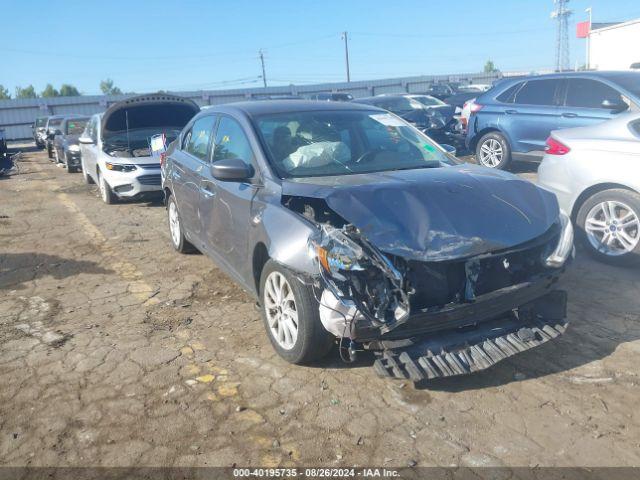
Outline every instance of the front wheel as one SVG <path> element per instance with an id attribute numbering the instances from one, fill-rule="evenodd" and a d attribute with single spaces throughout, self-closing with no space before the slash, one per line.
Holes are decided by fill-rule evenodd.
<path id="1" fill-rule="evenodd" d="M 99 182 L 99 187 L 102 199 L 105 204 L 115 204 L 117 201 L 117 197 L 113 192 L 111 188 L 103 177 L 99 174 L 98 178 Z"/>
<path id="2" fill-rule="evenodd" d="M 497 132 L 489 132 L 481 137 L 476 146 L 476 159 L 479 164 L 488 168 L 505 169 L 511 161 L 511 152 L 509 144 L 506 138 L 501 134 Z"/>
<path id="3" fill-rule="evenodd" d="M 173 196 L 169 196 L 167 203 L 167 211 L 170 234 L 173 246 L 175 250 L 181 253 L 192 253 L 195 249 L 191 243 L 185 237 L 176 202 Z"/>
<path id="4" fill-rule="evenodd" d="M 294 364 L 303 364 L 315 361 L 327 355 L 332 346 L 333 338 L 324 328 L 320 320 L 318 303 L 313 293 L 312 286 L 303 283 L 288 271 L 273 260 L 269 260 L 265 265 L 261 274 L 260 287 L 260 295 L 263 320 L 267 334 L 276 352 L 285 360 Z"/>
<path id="5" fill-rule="evenodd" d="M 640 195 L 632 191 L 621 189 L 612 189 L 597 193 L 589 198 L 581 205 L 576 218 L 577 231 L 581 242 L 594 257 L 610 264 L 623 265 L 640 261 Z"/>

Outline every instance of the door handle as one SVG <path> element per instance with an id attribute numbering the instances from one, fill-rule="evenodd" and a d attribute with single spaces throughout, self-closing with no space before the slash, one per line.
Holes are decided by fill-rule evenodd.
<path id="1" fill-rule="evenodd" d="M 201 187 L 201 191 L 205 197 L 210 198 L 215 197 L 216 193 L 210 186 L 204 186 L 206 187 Z"/>
<path id="2" fill-rule="evenodd" d="M 569 113 L 562 113 L 561 116 L 567 118 L 574 118 L 578 116 L 576 113 L 572 113 L 568 112 Z"/>
<path id="3" fill-rule="evenodd" d="M 517 110 L 513 109 L 512 109 L 505 110 L 505 113 L 508 114 L 517 114 L 518 112 Z"/>

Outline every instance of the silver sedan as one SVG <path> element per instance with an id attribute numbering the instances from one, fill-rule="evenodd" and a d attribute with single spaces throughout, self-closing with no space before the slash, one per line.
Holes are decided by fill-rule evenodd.
<path id="1" fill-rule="evenodd" d="M 595 126 L 553 131 L 547 142 L 546 153 L 538 171 L 539 185 L 556 194 L 560 206 L 574 221 L 578 237 L 591 253 L 600 259 L 610 263 L 625 264 L 640 257 L 640 113 L 632 112 Z"/>

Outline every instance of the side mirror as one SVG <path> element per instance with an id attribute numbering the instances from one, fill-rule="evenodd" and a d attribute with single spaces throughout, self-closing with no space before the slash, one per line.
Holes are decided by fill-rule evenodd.
<path id="1" fill-rule="evenodd" d="M 82 135 L 82 136 L 79 137 L 78 142 L 84 144 L 94 144 L 94 142 L 92 138 L 91 137 Z"/>
<path id="2" fill-rule="evenodd" d="M 234 181 L 238 182 L 245 181 L 253 177 L 254 172 L 252 167 L 240 159 L 234 158 L 236 159 L 226 159 L 217 161 L 211 165 L 211 175 L 215 178 L 222 181 Z"/>
<path id="3" fill-rule="evenodd" d="M 613 110 L 617 112 L 620 112 L 628 109 L 628 105 L 624 102 L 620 100 L 614 100 L 606 99 L 602 102 L 601 107 L 604 109 Z"/>
<path id="4" fill-rule="evenodd" d="M 454 146 L 447 144 L 440 144 L 440 145 L 445 151 L 451 155 L 456 156 L 457 152 L 456 146 L 455 148 Z"/>

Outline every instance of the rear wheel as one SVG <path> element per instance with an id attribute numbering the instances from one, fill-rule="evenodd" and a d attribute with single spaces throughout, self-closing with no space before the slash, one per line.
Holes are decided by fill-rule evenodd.
<path id="1" fill-rule="evenodd" d="M 98 173 L 98 179 L 99 187 L 102 199 L 105 204 L 115 204 L 117 201 L 117 197 L 113 192 L 111 188 L 103 177 Z"/>
<path id="2" fill-rule="evenodd" d="M 511 161 L 511 151 L 507 139 L 501 134 L 497 132 L 489 132 L 481 137 L 476 146 L 476 159 L 479 164 L 490 168 L 505 169 Z"/>
<path id="3" fill-rule="evenodd" d="M 576 219 L 576 225 L 581 242 L 594 257 L 608 263 L 620 265 L 639 262 L 640 258 L 640 195 L 632 191 L 621 189 L 612 189 L 597 193 L 586 200 L 579 209 Z"/>
<path id="4" fill-rule="evenodd" d="M 313 293 L 311 286 L 301 283 L 299 279 L 292 275 L 288 271 L 273 260 L 269 260 L 265 265 L 261 274 L 260 287 L 260 293 L 263 320 L 267 334 L 276 352 L 287 361 L 294 364 L 302 364 L 311 362 L 326 356 L 331 349 L 334 337 L 326 331 L 322 325 L 319 314 L 319 305 Z"/>
<path id="5" fill-rule="evenodd" d="M 170 233 L 172 244 L 175 250 L 181 253 L 190 253 L 196 250 L 191 243 L 185 237 L 177 206 L 173 196 L 169 196 L 167 203 L 167 210 Z"/>

